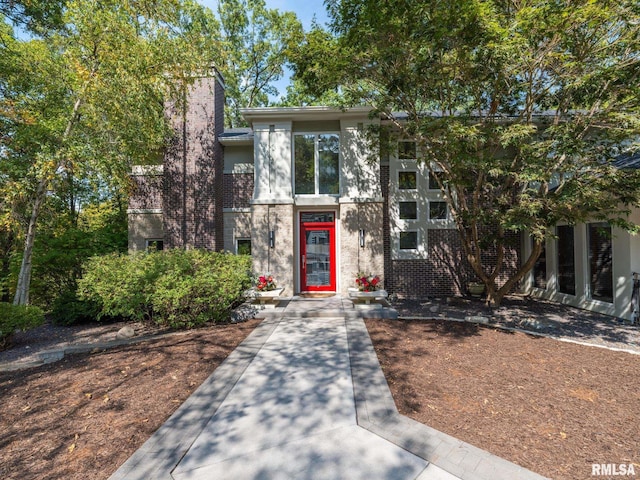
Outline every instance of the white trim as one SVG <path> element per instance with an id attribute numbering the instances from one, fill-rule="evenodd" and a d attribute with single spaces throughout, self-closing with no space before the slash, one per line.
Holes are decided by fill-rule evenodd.
<path id="1" fill-rule="evenodd" d="M 227 175 L 236 174 L 254 174 L 254 164 L 250 162 L 244 163 L 238 163 L 234 164 L 232 169 L 227 169 L 223 170 L 223 174 L 229 174 Z"/>
<path id="2" fill-rule="evenodd" d="M 280 205 L 293 204 L 295 199 L 288 197 L 262 197 L 264 198 L 252 199 L 251 202 L 252 205 Z"/>
<path id="3" fill-rule="evenodd" d="M 242 115 L 249 123 L 276 121 L 279 119 L 294 120 L 338 120 L 349 117 L 361 117 L 367 120 L 372 108 L 370 107 L 355 107 L 345 110 L 324 106 L 307 106 L 303 107 L 264 107 L 244 108 L 239 110 Z"/>
<path id="4" fill-rule="evenodd" d="M 355 198 L 343 196 L 338 199 L 338 203 L 343 204 L 348 204 L 379 203 L 383 203 L 385 198 L 381 197 L 359 197 Z"/>
<path id="5" fill-rule="evenodd" d="M 127 214 L 163 214 L 163 209 L 161 208 L 157 208 L 153 209 L 127 209 Z"/>
<path id="6" fill-rule="evenodd" d="M 223 213 L 251 213 L 251 208 L 249 207 L 243 207 L 241 208 L 225 208 L 223 209 Z"/>
<path id="7" fill-rule="evenodd" d="M 307 206 L 311 207 L 318 206 L 334 206 L 338 204 L 339 200 L 338 195 L 294 195 L 294 204 L 298 206 Z"/>

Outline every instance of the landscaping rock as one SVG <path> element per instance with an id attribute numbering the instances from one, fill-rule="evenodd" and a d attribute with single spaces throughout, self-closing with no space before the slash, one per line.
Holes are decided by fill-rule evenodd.
<path id="1" fill-rule="evenodd" d="M 232 311 L 231 314 L 230 321 L 233 323 L 243 322 L 255 317 L 259 310 L 256 306 L 248 303 L 244 303 Z"/>
<path id="2" fill-rule="evenodd" d="M 116 337 L 117 340 L 122 340 L 131 338 L 135 336 L 135 332 L 133 328 L 129 326 L 124 326 L 117 332 Z"/>
<path id="3" fill-rule="evenodd" d="M 484 316 L 466 316 L 464 321 L 475 323 L 485 324 L 489 323 L 489 318 Z"/>

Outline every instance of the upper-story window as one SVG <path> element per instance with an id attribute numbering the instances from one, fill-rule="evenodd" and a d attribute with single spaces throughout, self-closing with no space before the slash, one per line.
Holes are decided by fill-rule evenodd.
<path id="1" fill-rule="evenodd" d="M 339 194 L 339 134 L 324 133 L 322 134 L 294 134 L 294 177 L 295 181 L 294 190 L 297 195 L 312 194 L 324 194 L 335 195 Z"/>
<path id="2" fill-rule="evenodd" d="M 403 140 L 398 142 L 398 158 L 401 160 L 415 160 L 417 157 L 416 141 L 411 141 Z"/>

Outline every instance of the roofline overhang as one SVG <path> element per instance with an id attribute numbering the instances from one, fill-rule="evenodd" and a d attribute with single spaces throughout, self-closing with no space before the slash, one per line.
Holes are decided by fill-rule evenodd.
<path id="1" fill-rule="evenodd" d="M 266 107 L 248 108 L 240 109 L 240 113 L 250 124 L 283 121 L 339 120 L 343 119 L 368 117 L 373 110 L 371 107 L 354 107 L 346 109 L 341 109 L 333 107 L 321 106 L 306 106 L 304 107 Z"/>
<path id="2" fill-rule="evenodd" d="M 221 145 L 226 146 L 251 146 L 254 144 L 254 140 L 253 136 L 249 137 L 244 135 L 239 138 L 235 137 L 219 137 L 218 140 Z"/>

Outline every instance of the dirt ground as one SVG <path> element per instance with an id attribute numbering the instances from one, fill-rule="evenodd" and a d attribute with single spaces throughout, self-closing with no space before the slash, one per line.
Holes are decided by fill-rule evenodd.
<path id="1" fill-rule="evenodd" d="M 58 362 L 33 368 L 10 372 L 0 372 L 0 404 L 2 408 L 0 419 L 0 478 L 21 480 L 64 479 L 106 479 L 163 423 L 257 325 L 257 319 L 242 323 L 209 327 L 172 335 L 162 339 L 83 354 L 69 356 Z M 37 342 L 30 345 L 16 345 L 16 349 L 37 350 Z M 113 326 L 103 326 L 93 329 L 109 332 L 109 338 L 113 337 Z M 51 339 L 47 344 L 69 343 L 58 339 Z M 75 326 L 72 330 L 78 337 L 82 328 Z M 59 337 L 67 337 L 69 331 L 63 330 Z M 51 334 L 52 326 L 43 329 Z"/>
<path id="2" fill-rule="evenodd" d="M 437 320 L 367 320 L 367 326 L 400 413 L 553 479 L 591 479 L 592 464 L 634 464 L 636 475 L 640 478 L 640 355 L 569 343 L 465 323 Z"/>
<path id="3" fill-rule="evenodd" d="M 399 410 L 417 420 L 554 479 L 591 479 L 591 463 L 635 464 L 636 477 L 640 477 L 640 355 L 560 342 L 555 340 L 443 320 L 483 314 L 495 325 L 525 328 L 602 346 L 640 351 L 640 329 L 608 317 L 524 297 L 508 298 L 500 309 L 488 311 L 479 300 L 461 299 L 393 302 L 402 316 L 435 317 L 440 320 L 366 321 Z M 0 365 L 10 362 L 33 363 L 41 351 L 88 343 L 97 345 L 92 353 L 68 356 L 56 363 L 0 373 L 0 479 L 106 479 L 167 419 L 258 323 L 258 319 L 246 322 L 171 334 L 163 338 L 105 350 L 98 345 L 111 341 L 122 324 L 99 324 L 70 327 L 43 326 L 14 336 L 14 348 L 0 352 Z M 137 336 L 163 333 L 150 325 L 135 324 Z"/>

